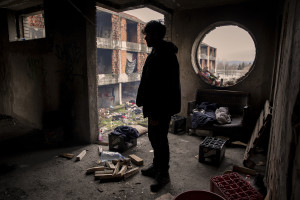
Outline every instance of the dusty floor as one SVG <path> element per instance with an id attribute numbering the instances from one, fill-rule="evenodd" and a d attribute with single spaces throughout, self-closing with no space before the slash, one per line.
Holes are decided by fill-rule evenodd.
<path id="1" fill-rule="evenodd" d="M 155 199 L 164 194 L 169 193 L 174 196 L 189 190 L 209 190 L 210 177 L 220 175 L 225 171 L 231 169 L 233 165 L 242 165 L 242 159 L 244 154 L 245 148 L 234 148 L 226 147 L 225 158 L 220 166 L 216 167 L 212 165 L 199 163 L 195 157 L 199 151 L 199 145 L 203 138 L 197 136 L 169 134 L 169 139 L 171 155 L 170 167 L 171 183 L 157 193 L 151 193 L 149 186 L 154 181 L 150 178 L 142 176 L 140 172 L 134 176 L 125 181 L 100 183 L 100 181 L 94 179 L 93 175 L 85 175 L 86 168 L 97 166 L 96 162 L 99 158 L 97 144 L 93 144 L 85 146 L 75 146 L 64 148 L 58 148 L 22 151 L 22 148 L 12 153 L 3 149 L 1 153 L 0 192 L 0 199 L 21 199 L 40 200 L 81 199 L 123 199 L 134 200 L 143 199 L 148 200 Z M 127 156 L 133 153 L 144 159 L 145 166 L 152 162 L 152 156 L 151 147 L 146 134 L 138 138 L 138 145 L 121 154 Z M 84 149 L 88 150 L 86 156 L 80 162 L 74 162 L 75 158 L 70 160 L 56 156 L 63 152 L 78 154 Z M 104 150 L 108 150 L 108 146 L 103 146 Z"/>

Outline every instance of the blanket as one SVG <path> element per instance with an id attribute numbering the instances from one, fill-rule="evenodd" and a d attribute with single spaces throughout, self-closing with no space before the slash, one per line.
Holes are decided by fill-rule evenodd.
<path id="1" fill-rule="evenodd" d="M 215 112 L 217 108 L 217 104 L 216 103 L 202 102 L 201 104 L 196 106 L 196 108 L 193 112 L 192 119 L 192 128 L 194 129 L 208 124 L 216 122 L 216 117 Z"/>

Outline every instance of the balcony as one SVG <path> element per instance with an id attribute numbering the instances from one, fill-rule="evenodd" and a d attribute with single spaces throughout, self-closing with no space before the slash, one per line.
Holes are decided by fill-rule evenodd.
<path id="1" fill-rule="evenodd" d="M 98 86 L 108 85 L 113 84 L 121 83 L 132 82 L 140 81 L 141 79 L 141 74 L 139 73 L 133 73 L 129 75 L 125 74 L 98 74 Z"/>

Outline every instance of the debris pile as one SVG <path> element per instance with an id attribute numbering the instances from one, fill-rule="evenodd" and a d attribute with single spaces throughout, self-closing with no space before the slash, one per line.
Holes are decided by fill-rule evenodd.
<path id="1" fill-rule="evenodd" d="M 142 109 L 137 106 L 135 102 L 135 100 L 130 100 L 123 105 L 119 105 L 114 107 L 112 106 L 109 108 L 101 108 L 98 110 L 99 116 L 99 127 L 105 132 L 104 130 L 108 131 L 108 132 L 112 130 L 118 126 L 127 125 L 136 125 L 138 124 L 143 126 L 147 126 L 147 119 L 144 118 L 142 113 Z"/>
<path id="2" fill-rule="evenodd" d="M 102 147 L 98 145 L 98 152 L 101 159 L 96 162 L 97 166 L 89 167 L 86 171 L 86 174 L 89 175 L 94 174 L 95 180 L 100 180 L 100 182 L 111 181 L 118 181 L 125 180 L 130 177 L 140 172 L 138 167 L 143 165 L 143 159 L 133 154 L 132 154 L 127 158 L 123 156 L 118 152 L 104 151 Z M 75 161 L 81 161 L 87 153 L 87 150 L 83 150 L 80 154 L 77 155 Z M 70 159 L 72 159 L 75 155 L 71 153 L 63 153 L 58 156 Z"/>
<path id="3" fill-rule="evenodd" d="M 126 158 L 117 152 L 115 152 L 103 151 L 101 147 L 99 147 L 99 153 L 101 157 L 101 163 L 105 165 L 103 165 L 98 167 L 94 167 L 87 169 L 86 174 L 89 174 L 94 173 L 94 176 L 96 180 L 100 180 L 101 182 L 109 180 L 112 181 L 120 181 L 128 178 L 138 173 L 139 171 L 139 166 L 143 165 L 143 160 L 137 156 L 133 154 L 128 157 L 130 158 Z M 137 166 L 135 167 L 131 166 L 133 162 Z"/>

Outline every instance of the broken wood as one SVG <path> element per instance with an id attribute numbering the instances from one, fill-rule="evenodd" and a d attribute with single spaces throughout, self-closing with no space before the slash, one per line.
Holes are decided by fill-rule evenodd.
<path id="1" fill-rule="evenodd" d="M 142 166 L 143 164 L 143 159 L 142 159 L 139 157 L 133 154 L 129 155 L 129 158 L 131 158 L 131 163 L 132 161 L 135 165 L 139 166 Z"/>
<path id="2" fill-rule="evenodd" d="M 119 174 L 122 176 L 124 175 L 127 169 L 127 165 L 123 165 L 121 169 L 118 173 Z"/>
<path id="3" fill-rule="evenodd" d="M 128 171 L 124 174 L 124 177 L 125 179 L 130 177 L 139 172 L 139 167 L 136 167 Z"/>
<path id="4" fill-rule="evenodd" d="M 115 167 L 113 174 L 113 176 L 117 174 L 119 171 L 120 166 L 120 164 L 121 166 L 120 161 L 118 161 Z"/>
<path id="5" fill-rule="evenodd" d="M 236 145 L 247 147 L 247 144 L 240 141 L 234 141 L 232 142 L 231 143 L 231 144 Z"/>
<path id="6" fill-rule="evenodd" d="M 112 179 L 121 178 L 121 175 L 118 175 L 118 174 L 114 176 L 111 174 L 95 174 L 95 178 L 98 179 L 102 180 L 101 179 L 103 180 L 104 179 Z"/>
<path id="7" fill-rule="evenodd" d="M 101 171 L 95 171 L 95 175 L 100 174 L 113 174 L 114 170 L 105 170 Z"/>
<path id="8" fill-rule="evenodd" d="M 76 161 L 78 161 L 82 160 L 82 159 L 86 154 L 86 150 L 84 150 L 76 157 Z"/>
<path id="9" fill-rule="evenodd" d="M 256 147 L 260 146 L 259 145 L 263 146 L 268 144 L 264 144 L 264 139 L 265 141 L 267 136 L 268 137 L 270 131 L 270 127 L 272 114 L 272 108 L 270 105 L 269 101 L 267 100 L 265 103 L 264 108 L 261 112 L 258 119 L 257 119 L 255 127 L 253 131 L 250 139 L 248 143 L 247 147 L 245 151 L 244 157 L 244 161 L 250 160 L 250 157 L 254 155 L 255 153 L 254 151 Z"/>
<path id="10" fill-rule="evenodd" d="M 115 165 L 111 162 L 105 162 L 105 166 L 109 167 L 109 168 L 114 170 L 115 169 Z"/>
<path id="11" fill-rule="evenodd" d="M 244 173 L 245 174 L 255 176 L 257 174 L 256 171 L 248 168 L 242 167 L 235 165 L 233 167 L 233 171 L 236 172 Z"/>
<path id="12" fill-rule="evenodd" d="M 112 160 L 112 162 L 115 166 L 120 160 L 121 164 L 122 165 L 130 165 L 131 163 L 131 159 L 130 158 L 126 158 L 124 159 Z"/>
<path id="13" fill-rule="evenodd" d="M 104 171 L 104 166 L 98 166 L 100 167 L 95 167 L 89 168 L 86 170 L 86 174 L 88 174 L 92 173 L 96 171 Z"/>
<path id="14" fill-rule="evenodd" d="M 63 153 L 58 156 L 62 157 L 67 158 L 69 159 L 72 159 L 74 156 L 74 154 L 68 153 Z"/>

